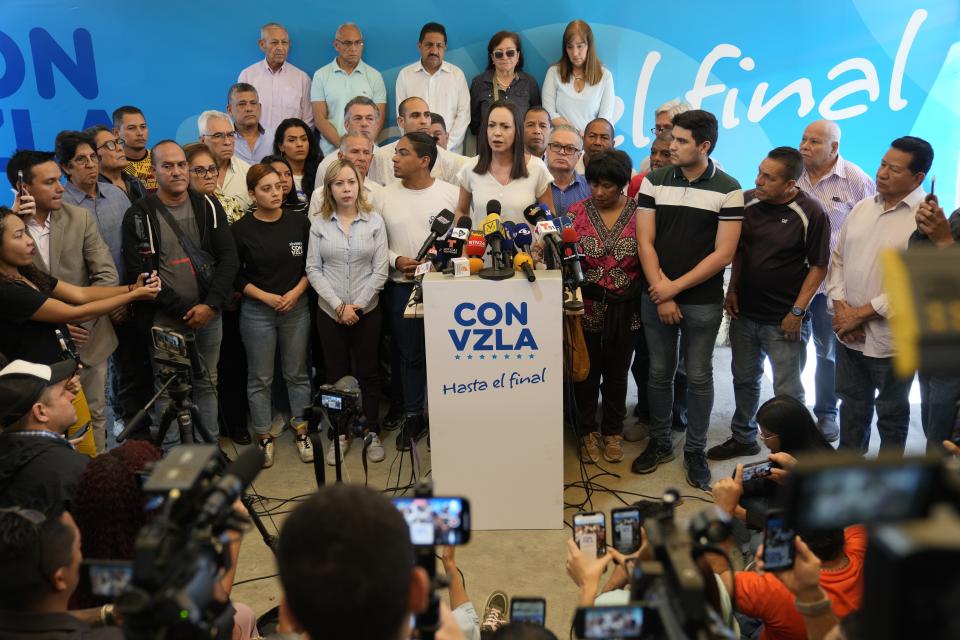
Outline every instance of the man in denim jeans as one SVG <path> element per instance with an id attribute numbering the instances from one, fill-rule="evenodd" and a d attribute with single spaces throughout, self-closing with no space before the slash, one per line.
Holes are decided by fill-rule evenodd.
<path id="1" fill-rule="evenodd" d="M 841 343 L 837 348 L 837 392 L 840 399 L 840 447 L 864 453 L 868 450 L 874 409 L 882 448 L 900 453 L 904 451 L 910 419 L 909 392 L 913 377 L 904 379 L 895 377 L 892 366 L 894 347 L 888 319 L 891 312 L 887 295 L 884 291 L 879 254 L 888 249 L 904 250 L 916 226 L 916 213 L 925 197 L 921 184 L 933 161 L 933 149 L 924 139 L 908 136 L 894 140 L 882 160 L 876 176 L 877 195 L 860 201 L 850 212 L 831 257 L 827 291 L 834 310 L 833 327 Z"/>
<path id="2" fill-rule="evenodd" d="M 673 379 L 677 368 L 678 348 L 681 333 L 686 357 L 687 373 L 688 426 L 684 454 L 687 482 L 693 487 L 708 489 L 711 477 L 705 454 L 706 439 L 714 397 L 712 366 L 713 349 L 722 318 L 723 290 L 722 271 L 732 260 L 737 247 L 743 215 L 743 194 L 737 181 L 716 167 L 709 157 L 716 145 L 718 126 L 714 114 L 701 110 L 691 110 L 673 117 L 672 165 L 650 172 L 643 180 L 638 197 L 637 230 L 639 255 L 650 294 L 643 297 L 641 314 L 650 355 L 648 393 L 651 418 L 651 438 L 646 450 L 632 463 L 634 473 L 649 473 L 674 457 L 670 432 L 672 419 Z"/>
<path id="3" fill-rule="evenodd" d="M 779 147 L 772 150 L 759 166 L 755 189 L 744 193 L 744 220 L 724 308 L 731 316 L 730 334 L 736 409 L 731 423 L 732 437 L 707 451 L 708 459 L 723 460 L 760 453 L 755 416 L 759 403 L 764 358 L 769 358 L 773 369 L 774 392 L 777 396 L 788 395 L 804 402 L 804 391 L 801 380 L 810 328 L 807 306 L 826 275 L 829 258 L 830 226 L 823 209 L 816 198 L 807 195 L 796 186 L 804 164 L 799 151 L 790 147 Z"/>

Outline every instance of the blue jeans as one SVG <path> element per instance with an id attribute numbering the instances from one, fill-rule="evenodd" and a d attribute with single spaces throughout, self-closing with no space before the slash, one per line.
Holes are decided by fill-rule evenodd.
<path id="1" fill-rule="evenodd" d="M 827 311 L 827 298 L 825 294 L 816 294 L 810 303 L 809 310 L 812 320 L 812 333 L 816 350 L 817 362 L 815 374 L 815 403 L 814 412 L 817 418 L 831 418 L 835 420 L 838 415 L 837 405 L 838 401 L 835 379 L 836 373 L 835 359 L 838 341 L 832 327 L 833 316 Z"/>
<path id="2" fill-rule="evenodd" d="M 792 396 L 803 402 L 805 397 L 800 375 L 806 360 L 806 348 L 811 328 L 810 321 L 804 321 L 801 327 L 801 339 L 797 341 L 788 341 L 779 325 L 759 324 L 742 315 L 730 322 L 730 338 L 732 354 L 732 369 L 736 408 L 731 423 L 733 438 L 743 444 L 753 444 L 756 440 L 757 426 L 755 417 L 759 404 L 764 359 L 769 358 L 773 371 L 774 394 Z"/>
<path id="3" fill-rule="evenodd" d="M 958 403 L 960 403 L 960 378 L 956 377 L 928 376 L 920 375 L 921 403 L 921 420 L 923 429 L 927 439 L 927 452 L 942 452 L 942 441 L 952 439 L 958 415 Z"/>
<path id="4" fill-rule="evenodd" d="M 899 379 L 893 373 L 892 358 L 878 358 L 866 356 L 861 352 L 838 343 L 836 360 L 837 368 L 837 392 L 840 399 L 840 434 L 839 447 L 857 451 L 862 454 L 868 450 L 874 409 L 877 415 L 877 426 L 881 441 L 881 449 L 903 453 L 908 432 L 910 416 L 909 393 L 913 378 Z"/>
<path id="5" fill-rule="evenodd" d="M 660 322 L 656 305 L 644 295 L 642 302 L 642 320 L 650 358 L 648 393 L 651 418 L 651 438 L 660 448 L 669 448 L 671 444 L 672 411 L 674 390 L 673 383 L 678 363 L 678 349 L 681 338 L 686 357 L 688 422 L 684 451 L 698 453 L 704 452 L 714 398 L 712 359 L 715 344 L 723 313 L 721 304 L 678 305 L 683 316 L 680 325 L 666 325 Z"/>
<path id="6" fill-rule="evenodd" d="M 217 370 L 222 339 L 222 321 L 221 316 L 218 312 L 211 321 L 204 327 L 194 331 L 197 348 L 207 374 L 199 377 L 192 377 L 192 400 L 198 407 L 203 429 L 215 443 L 219 430 L 218 417 Z M 169 426 L 162 445 L 166 449 L 176 444 L 180 439 L 178 427 L 175 420 Z M 169 396 L 165 393 L 156 401 L 154 426 L 161 427 L 159 420 L 170 401 Z M 160 388 L 162 382 L 157 374 L 159 369 L 156 359 L 152 359 L 156 389 Z M 195 437 L 198 442 L 202 442 L 199 432 Z M 195 425 L 195 429 L 199 431 L 201 425 Z M 175 327 L 176 332 L 183 329 Z"/>
<path id="7" fill-rule="evenodd" d="M 240 331 L 247 358 L 247 392 L 253 429 L 259 436 L 270 432 L 272 418 L 272 390 L 278 346 L 282 374 L 291 408 L 292 422 L 301 422 L 304 408 L 311 404 L 311 388 L 307 364 L 310 327 L 310 317 L 307 296 L 301 296 L 295 306 L 287 313 L 279 313 L 261 302 L 248 298 L 242 299 L 240 313 Z"/>
<path id="8" fill-rule="evenodd" d="M 399 352 L 400 369 L 399 373 L 402 387 L 403 401 L 405 413 L 409 415 L 424 414 L 426 401 L 426 367 L 424 325 L 423 319 L 409 319 L 402 317 L 414 285 L 394 283 L 390 290 L 389 308 L 395 339 L 393 346 Z"/>

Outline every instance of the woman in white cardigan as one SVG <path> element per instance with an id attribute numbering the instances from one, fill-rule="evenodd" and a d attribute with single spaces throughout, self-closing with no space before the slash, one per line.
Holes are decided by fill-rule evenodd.
<path id="1" fill-rule="evenodd" d="M 563 53 L 560 60 L 549 68 L 543 83 L 542 96 L 543 105 L 556 125 L 565 122 L 582 132 L 589 122 L 598 117 L 613 121 L 615 99 L 613 77 L 609 70 L 603 66 L 596 54 L 593 34 L 589 25 L 580 19 L 568 23 L 563 35 Z"/>

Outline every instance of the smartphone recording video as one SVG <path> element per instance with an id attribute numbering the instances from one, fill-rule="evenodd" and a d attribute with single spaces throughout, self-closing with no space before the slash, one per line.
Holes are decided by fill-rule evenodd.
<path id="1" fill-rule="evenodd" d="M 403 515 L 408 525 L 412 543 L 419 546 L 440 545 L 459 545 L 467 543 L 470 537 L 469 502 L 466 498 L 456 497 L 441 497 L 419 498 L 393 498 L 394 505 Z"/>
<path id="2" fill-rule="evenodd" d="M 742 473 L 742 482 L 746 482 L 760 478 L 770 477 L 774 464 L 770 461 L 763 461 L 744 465 L 743 464 Z M 735 469 L 733 474 L 735 477 Z"/>
<path id="3" fill-rule="evenodd" d="M 763 554 L 764 570 L 772 571 L 785 570 L 793 567 L 795 556 L 795 532 L 786 526 L 784 516 L 781 510 L 771 510 L 768 515 L 764 532 L 764 545 Z"/>
<path id="4" fill-rule="evenodd" d="M 640 638 L 643 632 L 644 610 L 643 605 L 623 605 L 625 606 L 582 607 L 577 610 L 574 621 L 575 636 L 579 638 L 594 640 L 602 640 L 618 638 Z"/>
<path id="5" fill-rule="evenodd" d="M 584 512 L 573 515 L 573 528 L 574 540 L 581 551 L 589 557 L 595 558 L 606 554 L 606 531 L 605 514 L 601 512 Z"/>
<path id="6" fill-rule="evenodd" d="M 546 615 L 545 614 L 546 606 L 545 599 L 541 598 L 533 598 L 513 597 L 510 603 L 510 623 L 529 623 L 541 626 L 545 626 Z"/>
<path id="7" fill-rule="evenodd" d="M 641 543 L 641 530 L 642 520 L 639 509 L 635 507 L 628 507 L 611 510 L 612 532 L 612 545 L 620 554 L 629 555 L 639 550 Z"/>

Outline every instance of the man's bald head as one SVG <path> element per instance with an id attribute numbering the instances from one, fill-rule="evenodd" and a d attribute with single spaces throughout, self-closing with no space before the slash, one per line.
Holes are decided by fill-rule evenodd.
<path id="1" fill-rule="evenodd" d="M 181 146 L 172 140 L 163 140 L 154 145 L 151 151 L 151 161 L 154 167 L 159 192 L 169 198 L 178 199 L 185 193 L 189 184 L 188 179 L 188 164 L 184 151 Z"/>
<path id="2" fill-rule="evenodd" d="M 805 169 L 809 172 L 820 173 L 831 167 L 835 163 L 838 156 L 841 133 L 840 127 L 833 121 L 822 119 L 810 123 L 805 129 L 799 147 Z"/>

